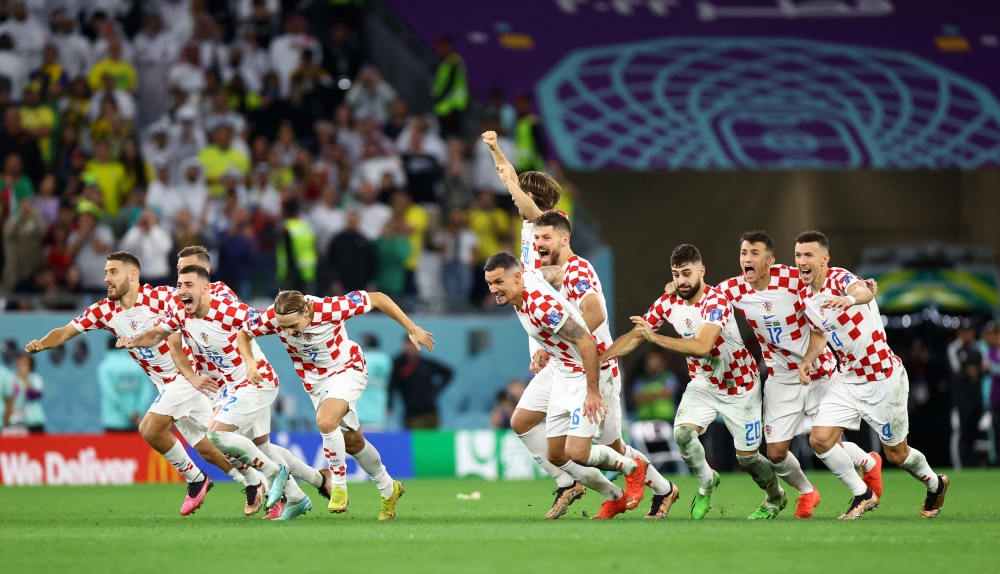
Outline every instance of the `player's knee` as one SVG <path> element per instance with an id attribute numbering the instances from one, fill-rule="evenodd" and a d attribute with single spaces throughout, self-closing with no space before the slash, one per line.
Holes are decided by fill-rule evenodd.
<path id="1" fill-rule="evenodd" d="M 548 453 L 547 456 L 548 461 L 553 465 L 557 467 L 561 467 L 568 463 L 570 460 L 566 453 Z"/>
<path id="2" fill-rule="evenodd" d="M 511 429 L 518 435 L 522 435 L 530 431 L 536 425 L 530 416 L 525 415 L 525 412 L 519 409 L 516 409 L 513 414 L 510 421 Z"/>
<path id="3" fill-rule="evenodd" d="M 223 441 L 224 436 L 226 432 L 220 431 L 208 431 L 206 435 L 210 442 L 218 448 Z"/>
<path id="4" fill-rule="evenodd" d="M 697 432 L 690 427 L 681 425 L 674 428 L 674 433 L 675 439 L 679 447 L 683 449 L 690 445 L 695 440 L 697 440 Z"/>
<path id="5" fill-rule="evenodd" d="M 885 457 L 888 462 L 896 466 L 900 466 L 904 463 L 908 456 L 907 448 L 900 449 L 896 448 L 883 448 Z"/>
<path id="6" fill-rule="evenodd" d="M 768 444 L 767 446 L 767 458 L 774 464 L 778 464 L 784 461 L 788 455 L 788 444 Z"/>
<path id="7" fill-rule="evenodd" d="M 327 434 L 335 431 L 340 426 L 340 418 L 333 416 L 328 416 L 318 415 L 316 420 L 319 431 L 323 434 Z"/>
<path id="8" fill-rule="evenodd" d="M 566 449 L 566 456 L 575 463 L 584 466 L 588 464 L 590 453 L 590 445 L 588 444 L 583 446 L 571 446 Z"/>
<path id="9" fill-rule="evenodd" d="M 816 453 L 821 454 L 825 453 L 832 448 L 836 441 L 829 437 L 823 436 L 814 432 L 810 434 L 809 441 L 810 445 Z"/>

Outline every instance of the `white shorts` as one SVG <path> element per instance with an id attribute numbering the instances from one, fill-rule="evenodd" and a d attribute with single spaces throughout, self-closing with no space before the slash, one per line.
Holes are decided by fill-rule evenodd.
<path id="1" fill-rule="evenodd" d="M 348 403 L 348 411 L 341 420 L 339 427 L 346 431 L 356 431 L 361 427 L 356 409 L 356 402 L 361 396 L 367 385 L 368 379 L 367 373 L 351 369 L 344 372 L 330 377 L 320 385 L 313 387 L 309 394 L 316 411 L 318 411 L 322 402 L 327 399 L 339 399 Z"/>
<path id="2" fill-rule="evenodd" d="M 183 377 L 179 375 L 174 381 L 165 385 L 148 409 L 150 413 L 171 417 L 174 421 L 174 425 L 188 444 L 193 446 L 199 443 L 205 436 L 212 417 L 213 405 L 211 399 L 196 389 Z"/>
<path id="3" fill-rule="evenodd" d="M 734 440 L 734 445 L 737 451 L 755 451 L 759 449 L 761 438 L 761 385 L 757 380 L 750 391 L 739 394 L 730 395 L 719 392 L 717 386 L 704 379 L 694 378 L 688 385 L 681 399 L 674 421 L 675 427 L 684 424 L 693 425 L 701 428 L 703 433 L 720 414 Z"/>
<path id="4" fill-rule="evenodd" d="M 879 435 L 881 442 L 888 446 L 894 446 L 904 441 L 908 433 L 908 417 L 907 406 L 909 386 L 907 373 L 901 365 L 896 365 L 893 370 L 892 375 L 882 381 L 872 382 L 865 381 L 852 372 L 838 374 L 832 381 L 830 390 L 822 402 L 813 422 L 813 426 L 836 427 L 858 431 L 862 419 L 868 423 Z"/>
<path id="5" fill-rule="evenodd" d="M 593 425 L 583 414 L 583 406 L 587 393 L 586 373 L 565 373 L 554 368 L 552 380 L 551 394 L 549 398 L 546 419 L 546 438 L 566 436 L 593 438 L 596 443 L 602 445 L 609 445 L 621 438 L 621 414 L 620 396 L 621 382 L 619 377 L 614 377 L 611 369 L 600 370 L 600 387 L 602 396 L 608 409 L 605 419 L 599 423 Z"/>
<path id="6" fill-rule="evenodd" d="M 552 391 L 552 386 L 556 371 L 553 361 L 550 360 L 542 370 L 533 377 L 524 391 L 516 407 L 516 408 L 535 412 L 546 413 L 548 412 L 549 399 Z"/>
<path id="7" fill-rule="evenodd" d="M 234 390 L 227 390 L 228 399 L 224 402 L 214 418 L 217 422 L 234 426 L 238 428 L 238 433 L 249 438 L 255 438 L 270 434 L 270 408 L 279 393 L 277 387 L 270 387 L 260 388 L 250 385 Z"/>
<path id="8" fill-rule="evenodd" d="M 799 383 L 797 371 L 777 371 L 769 377 L 763 391 L 763 410 L 764 438 L 770 443 L 787 441 L 804 432 L 804 420 L 806 415 L 811 416 L 815 414 L 823 397 L 829 391 L 830 377 L 824 377 L 806 386 Z"/>

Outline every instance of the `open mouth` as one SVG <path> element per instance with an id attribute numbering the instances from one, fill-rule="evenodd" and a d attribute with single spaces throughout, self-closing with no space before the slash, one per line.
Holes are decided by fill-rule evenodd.
<path id="1" fill-rule="evenodd" d="M 746 279 L 751 280 L 755 279 L 756 271 L 752 265 L 748 264 L 743 266 L 743 272 Z"/>
<path id="2" fill-rule="evenodd" d="M 193 301 L 190 295 L 186 294 L 183 294 L 178 296 L 179 299 L 186 309 L 188 307 L 192 304 Z"/>
<path id="3" fill-rule="evenodd" d="M 538 247 L 537 250 L 539 257 L 540 261 L 544 264 L 551 264 L 550 259 L 550 252 L 547 248 L 543 247 Z"/>
<path id="4" fill-rule="evenodd" d="M 799 267 L 800 277 L 803 281 L 807 283 L 811 282 L 812 276 L 812 270 L 807 267 Z"/>
<path id="5" fill-rule="evenodd" d="M 501 293 L 496 293 L 495 296 L 496 303 L 501 306 L 505 304 L 506 300 L 505 294 Z"/>

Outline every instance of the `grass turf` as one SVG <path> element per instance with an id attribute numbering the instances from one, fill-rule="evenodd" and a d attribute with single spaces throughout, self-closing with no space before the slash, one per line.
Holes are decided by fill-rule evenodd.
<path id="1" fill-rule="evenodd" d="M 550 482 L 491 482 L 469 479 L 409 480 L 393 523 L 377 523 L 379 497 L 373 484 L 352 484 L 349 514 L 328 515 L 325 502 L 310 486 L 315 510 L 289 524 L 242 518 L 243 494 L 231 483 L 216 485 L 194 517 L 178 517 L 184 487 L 176 485 L 139 485 L 128 487 L 36 487 L 0 488 L 0 571 L 15 573 L 68 572 L 72 573 L 265 571 L 300 572 L 566 572 L 583 568 L 717 572 L 1000 572 L 1000 471 L 966 471 L 954 473 L 945 508 L 938 520 L 920 520 L 918 510 L 925 492 L 910 476 L 898 471 L 886 471 L 884 497 L 878 510 L 853 523 L 835 519 L 847 506 L 849 494 L 828 472 L 810 473 L 823 498 L 813 521 L 793 521 L 794 500 L 776 521 L 745 521 L 763 497 L 747 475 L 724 475 L 706 520 L 691 522 L 687 512 L 697 484 L 692 478 L 678 480 L 682 495 L 666 521 L 641 520 L 649 507 L 650 490 L 640 508 L 610 522 L 588 522 L 581 512 L 596 513 L 601 498 L 592 491 L 571 507 L 569 514 L 554 523 L 541 520 L 551 503 Z M 456 493 L 482 492 L 479 500 L 457 500 Z"/>

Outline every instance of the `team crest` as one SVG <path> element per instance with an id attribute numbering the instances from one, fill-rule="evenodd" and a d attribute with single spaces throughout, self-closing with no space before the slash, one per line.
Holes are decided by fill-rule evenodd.
<path id="1" fill-rule="evenodd" d="M 685 324 L 687 331 L 692 331 L 694 328 L 693 322 L 690 318 L 686 318 L 685 320 Z"/>
<path id="2" fill-rule="evenodd" d="M 313 339 L 313 334 L 311 333 L 304 333 L 303 336 L 304 340 L 308 343 L 311 343 Z"/>
<path id="3" fill-rule="evenodd" d="M 207 333 L 202 332 L 200 335 L 203 341 L 207 346 L 209 339 Z"/>
<path id="4" fill-rule="evenodd" d="M 771 425 L 765 425 L 764 430 L 765 430 L 765 434 L 769 439 L 772 433 L 772 429 Z"/>
<path id="5" fill-rule="evenodd" d="M 137 332 L 138 328 L 138 322 L 135 320 L 131 320 L 130 323 L 130 328 L 132 332 Z"/>
<path id="6" fill-rule="evenodd" d="M 773 307 L 773 303 L 768 301 L 763 303 L 763 306 L 766 313 L 770 313 L 772 311 Z"/>

